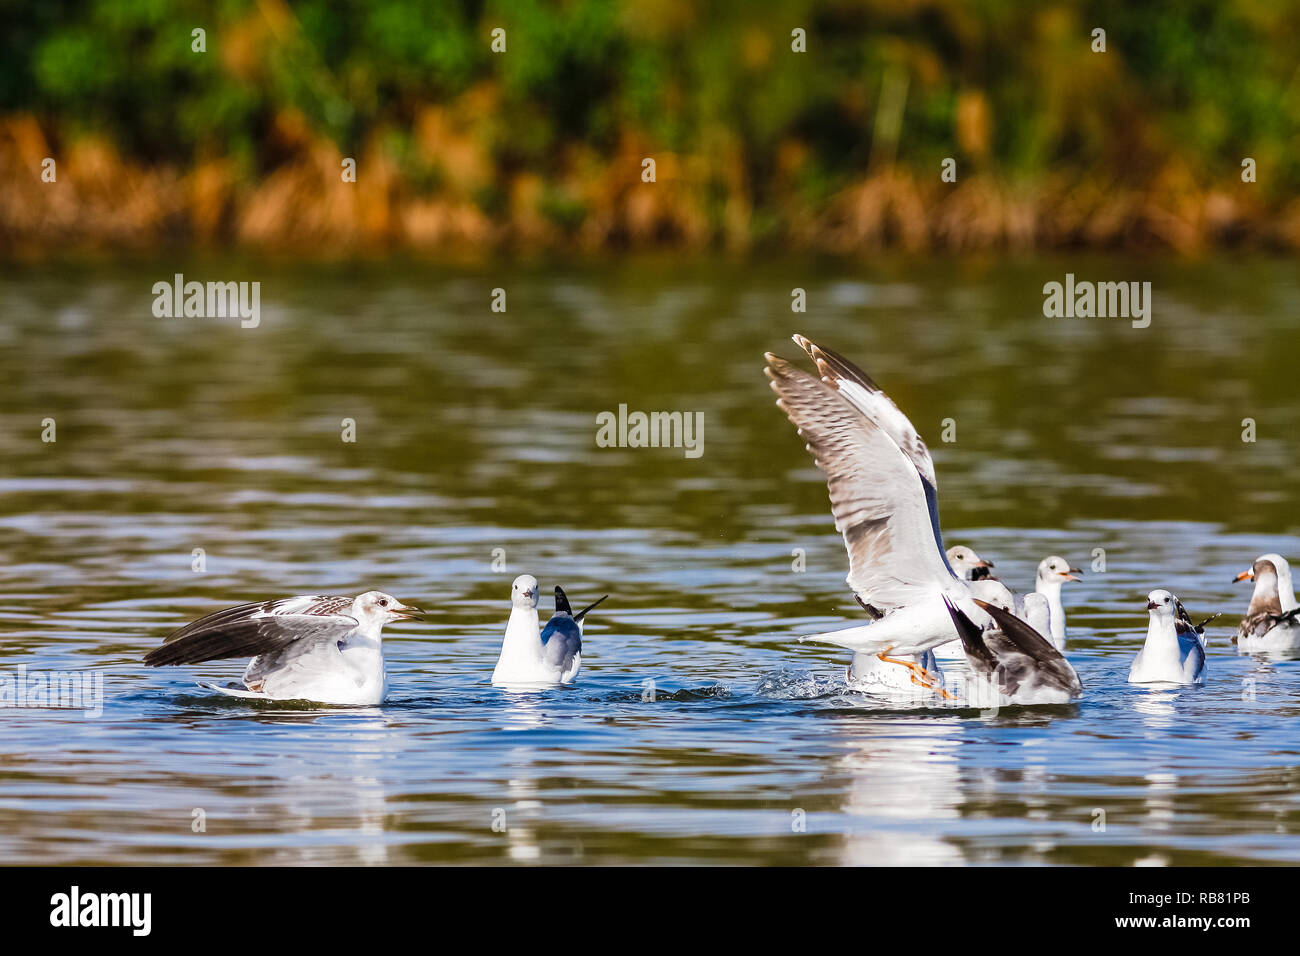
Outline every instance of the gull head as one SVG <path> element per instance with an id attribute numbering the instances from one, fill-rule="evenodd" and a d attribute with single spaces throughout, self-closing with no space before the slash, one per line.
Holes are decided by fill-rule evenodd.
<path id="1" fill-rule="evenodd" d="M 539 594 L 538 582 L 533 575 L 524 574 L 517 577 L 512 584 L 512 606 L 519 608 L 528 609 L 537 607 Z"/>
<path id="2" fill-rule="evenodd" d="M 1082 581 L 1078 575 L 1083 573 L 1080 569 L 1070 566 L 1066 560 L 1058 556 L 1049 556 L 1041 561 L 1037 570 L 1037 579 L 1039 583 L 1045 584 L 1052 583 L 1077 582 Z"/>
<path id="3" fill-rule="evenodd" d="M 382 591 L 372 590 L 355 597 L 352 608 L 352 614 L 359 622 L 385 624 L 393 621 L 419 617 L 425 614 L 423 610 L 415 606 L 404 604 L 394 597 Z"/>
<path id="4" fill-rule="evenodd" d="M 955 546 L 947 550 L 946 556 L 952 569 L 958 576 L 971 581 L 973 572 L 979 569 L 989 569 L 993 567 L 993 562 L 982 559 L 970 548 L 963 546 Z"/>
<path id="5" fill-rule="evenodd" d="M 1285 561 L 1280 555 L 1272 554 L 1267 554 L 1256 558 L 1251 567 L 1236 576 L 1235 581 L 1250 580 L 1276 586 L 1279 562 L 1285 566 Z"/>
<path id="6" fill-rule="evenodd" d="M 1146 606 L 1152 617 L 1165 617 L 1172 618 L 1176 617 L 1178 605 L 1177 600 L 1171 592 L 1165 589 L 1156 589 L 1149 593 L 1148 602 Z"/>

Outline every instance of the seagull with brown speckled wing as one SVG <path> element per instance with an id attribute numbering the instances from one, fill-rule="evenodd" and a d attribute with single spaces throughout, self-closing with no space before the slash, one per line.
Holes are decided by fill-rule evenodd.
<path id="1" fill-rule="evenodd" d="M 251 656 L 240 685 L 219 685 L 203 682 L 199 685 L 233 697 L 268 700 L 301 700 L 344 706 L 368 706 L 380 704 L 388 692 L 382 647 L 382 627 L 393 621 L 423 616 L 424 612 L 380 591 L 368 591 L 354 598 L 310 595 L 237 606 L 210 614 L 174 632 L 144 658 L 148 666 L 180 665 Z"/>

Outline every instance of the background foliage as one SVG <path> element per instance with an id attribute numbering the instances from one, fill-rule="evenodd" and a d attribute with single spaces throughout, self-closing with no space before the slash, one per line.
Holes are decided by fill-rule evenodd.
<path id="1" fill-rule="evenodd" d="M 11 245 L 91 238 L 152 241 L 177 235 L 208 242 L 619 246 L 625 244 L 801 245 L 838 251 L 879 247 L 1156 244 L 1189 251 L 1209 242 L 1255 241 L 1293 246 L 1300 235 L 1300 65 L 1300 6 L 1264 0 L 1016 3 L 1002 0 L 717 2 L 591 0 L 487 2 L 217 0 L 52 0 L 38 4 L 0 0 L 0 167 L 24 184 L 0 209 L 0 235 Z M 36 182 L 41 152 L 60 159 L 66 196 L 53 197 Z M 336 174 L 342 156 L 358 157 L 359 183 L 345 188 Z M 656 187 L 640 188 L 641 159 L 658 163 Z M 938 181 L 943 157 L 958 160 L 958 184 Z M 1258 162 L 1259 182 L 1240 183 L 1242 157 Z M 1092 53 L 1090 32 L 1099 25 L 1107 31 L 1107 53 Z M 791 52 L 791 29 L 807 30 L 807 53 Z M 507 30 L 507 53 L 489 50 L 494 27 Z M 191 52 L 193 28 L 207 30 L 207 53 Z"/>

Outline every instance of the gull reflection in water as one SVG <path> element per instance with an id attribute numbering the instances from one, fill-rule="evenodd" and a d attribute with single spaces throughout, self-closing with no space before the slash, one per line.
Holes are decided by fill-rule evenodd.
<path id="1" fill-rule="evenodd" d="M 524 863 L 539 862 L 542 856 L 542 845 L 536 829 L 544 818 L 545 808 L 536 778 L 547 771 L 537 765 L 538 752 L 532 744 L 512 747 L 505 753 L 503 763 L 510 775 L 506 782 L 506 801 L 492 807 L 492 831 L 504 838 L 506 856 L 512 861 Z M 517 732 L 539 729 L 550 723 L 542 708 L 546 696 L 537 692 L 506 690 L 502 720 L 502 730 Z"/>
<path id="2" fill-rule="evenodd" d="M 1143 716 L 1143 722 L 1147 729 L 1147 737 L 1152 738 L 1169 728 L 1176 721 L 1177 715 L 1174 703 L 1180 694 L 1175 685 L 1148 685 L 1134 703 L 1134 709 Z"/>
<path id="3" fill-rule="evenodd" d="M 1176 774 L 1165 772 L 1148 773 L 1144 777 L 1148 785 L 1146 795 L 1143 802 L 1147 812 L 1147 825 L 1152 829 L 1159 832 L 1170 832 L 1176 813 L 1176 802 L 1178 794 L 1178 778 Z"/>
<path id="4" fill-rule="evenodd" d="M 963 733 L 959 719 L 934 717 L 918 720 L 869 722 L 844 726 L 849 751 L 838 762 L 839 769 L 850 776 L 843 811 L 848 817 L 848 826 L 839 862 L 850 865 L 942 865 L 962 862 L 961 850 L 943 837 L 940 828 L 928 824 L 959 819 L 962 799 L 957 751 Z"/>
<path id="5" fill-rule="evenodd" d="M 275 828 L 298 842 L 283 846 L 272 864 L 383 865 L 390 862 L 390 849 L 386 834 L 390 811 L 389 782 L 376 774 L 376 767 L 396 754 L 398 748 L 385 717 L 360 718 L 333 729 L 328 762 L 304 759 L 300 767 L 288 766 L 282 772 L 282 788 L 276 802 L 283 807 L 283 817 L 275 821 Z"/>

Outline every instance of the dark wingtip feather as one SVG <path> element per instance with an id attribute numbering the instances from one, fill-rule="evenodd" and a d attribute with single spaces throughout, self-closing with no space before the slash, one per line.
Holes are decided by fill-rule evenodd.
<path id="1" fill-rule="evenodd" d="M 945 595 L 944 600 L 968 659 L 974 668 L 976 660 L 989 670 L 997 666 L 992 654 L 984 642 L 982 628 L 969 618 L 961 609 L 956 607 Z"/>
<path id="2" fill-rule="evenodd" d="M 555 613 L 561 613 L 572 614 L 571 606 L 563 589 L 559 586 L 555 586 L 554 590 L 555 596 Z"/>
<path id="3" fill-rule="evenodd" d="M 574 615 L 576 621 L 582 621 L 585 615 L 604 601 L 609 595 L 605 595 Z"/>

